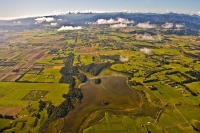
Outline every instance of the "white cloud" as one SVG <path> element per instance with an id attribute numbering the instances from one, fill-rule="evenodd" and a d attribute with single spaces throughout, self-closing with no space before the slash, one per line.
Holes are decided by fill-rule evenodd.
<path id="1" fill-rule="evenodd" d="M 35 20 L 38 25 L 38 23 L 47 22 L 52 22 L 56 20 L 52 17 L 39 17 L 41 18 L 36 18 Z"/>
<path id="2" fill-rule="evenodd" d="M 129 21 L 128 19 L 120 18 L 119 18 L 116 20 L 120 23 L 127 24 L 134 23 L 134 21 L 133 20 Z"/>
<path id="3" fill-rule="evenodd" d="M 162 38 L 160 34 L 157 35 L 157 40 L 160 41 L 162 40 Z"/>
<path id="4" fill-rule="evenodd" d="M 60 15 L 65 14 L 60 10 L 55 10 L 54 9 L 53 14 L 58 15 L 56 14 Z"/>
<path id="5" fill-rule="evenodd" d="M 64 21 L 62 19 L 58 19 L 58 21 Z"/>
<path id="6" fill-rule="evenodd" d="M 55 23 L 51 23 L 51 26 L 57 26 L 59 24 Z"/>
<path id="7" fill-rule="evenodd" d="M 121 24 L 116 24 L 109 26 L 112 28 L 118 28 L 123 27 L 127 27 L 127 24 L 119 23 Z"/>
<path id="8" fill-rule="evenodd" d="M 150 35 L 143 35 L 142 38 L 142 40 L 154 40 L 154 38 Z"/>
<path id="9" fill-rule="evenodd" d="M 143 40 L 154 41 L 156 39 L 152 38 L 154 37 L 150 35 L 152 34 L 145 33 L 144 35 L 142 34 L 137 35 L 136 38 L 138 40 Z"/>
<path id="10" fill-rule="evenodd" d="M 62 31 L 71 30 L 79 30 L 84 29 L 80 26 L 75 27 L 69 26 L 63 26 L 59 29 L 58 30 L 58 31 Z"/>
<path id="11" fill-rule="evenodd" d="M 39 14 L 26 15 L 22 16 L 10 17 L 0 17 L 0 20 L 11 20 L 25 18 L 41 17 L 47 16 L 51 16 L 56 15 L 56 16 L 65 14 L 69 14 L 69 12 L 74 13 L 78 12 L 76 11 L 67 11 L 63 12 L 60 10 L 56 11 L 56 10 L 52 12 L 50 12 Z M 105 13 L 109 11 L 97 11 L 89 10 L 93 13 Z M 88 11 L 82 11 L 79 13 L 84 13 Z"/>
<path id="12" fill-rule="evenodd" d="M 150 22 L 145 22 L 147 23 L 140 23 L 136 25 L 137 27 L 142 28 L 156 28 L 156 25 L 154 24 L 150 24 Z"/>
<path id="13" fill-rule="evenodd" d="M 176 24 L 176 26 L 174 27 L 179 28 L 184 28 L 185 26 L 185 24 Z"/>
<path id="14" fill-rule="evenodd" d="M 96 23 L 99 24 L 115 24 L 117 22 L 113 19 L 108 19 L 110 20 L 102 19 L 98 19 Z"/>
<path id="15" fill-rule="evenodd" d="M 152 50 L 147 48 L 143 48 L 139 50 L 141 51 L 139 52 L 142 52 L 146 54 L 150 54 Z"/>
<path id="16" fill-rule="evenodd" d="M 80 11 L 80 13 L 105 13 L 110 11 L 106 11 L 94 10 L 83 10 L 85 11 Z"/>
<path id="17" fill-rule="evenodd" d="M 14 21 L 14 24 L 21 24 L 21 21 Z"/>
<path id="18" fill-rule="evenodd" d="M 173 23 L 166 23 L 164 24 L 160 27 L 168 29 L 173 28 L 174 24 L 173 26 Z"/>
<path id="19" fill-rule="evenodd" d="M 128 62 L 129 60 L 129 58 L 124 56 L 120 55 L 120 61 L 123 62 Z"/>
<path id="20" fill-rule="evenodd" d="M 104 19 L 99 19 L 94 23 L 96 24 L 100 24 L 98 25 L 103 24 L 120 24 L 118 23 L 127 24 L 134 23 L 134 22 L 132 19 L 131 21 L 127 19 L 122 18 L 112 19 L 112 18 L 108 20 Z"/>
<path id="21" fill-rule="evenodd" d="M 173 13 L 173 11 L 169 10 L 167 10 L 166 13 Z"/>

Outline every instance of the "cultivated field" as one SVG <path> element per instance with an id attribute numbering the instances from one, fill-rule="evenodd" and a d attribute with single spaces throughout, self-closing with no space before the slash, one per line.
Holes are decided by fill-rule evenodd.
<path id="1" fill-rule="evenodd" d="M 0 47 L 0 132 L 26 132 L 41 133 L 46 132 L 51 133 L 60 132 L 64 133 L 68 131 L 75 133 L 113 133 L 117 132 L 124 133 L 147 133 L 151 132 L 156 133 L 196 132 L 200 131 L 200 117 L 198 112 L 200 112 L 200 64 L 199 57 L 200 50 L 199 41 L 199 36 L 191 35 L 175 35 L 178 30 L 172 28 L 173 34 L 165 34 L 168 29 L 143 29 L 134 27 L 126 28 L 110 28 L 106 26 L 89 26 L 77 31 L 65 31 L 59 32 L 55 29 L 51 28 L 30 30 L 26 30 L 18 32 L 11 31 L 5 32 L 5 36 L 0 37 L 7 39 Z M 154 40 L 138 39 L 138 36 L 142 36 L 146 33 L 151 34 Z M 162 39 L 157 39 L 159 34 Z"/>

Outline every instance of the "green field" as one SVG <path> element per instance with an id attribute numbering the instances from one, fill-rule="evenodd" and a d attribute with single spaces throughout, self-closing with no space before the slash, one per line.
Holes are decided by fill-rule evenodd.
<path id="1" fill-rule="evenodd" d="M 70 87 L 66 84 L 58 84 L 32 83 L 15 83 L 3 82 L 0 84 L 1 92 L 4 96 L 0 99 L 0 106 L 10 106 L 25 107 L 23 106 L 27 105 L 28 101 L 23 101 L 22 99 L 32 90 L 43 90 L 48 91 L 47 95 L 43 98 L 46 100 L 52 101 L 53 103 L 58 104 L 63 100 L 62 95 L 63 94 L 68 92 L 68 87 Z M 8 91 L 3 91 L 6 90 Z"/>
<path id="2" fill-rule="evenodd" d="M 46 132 L 50 133 L 61 132 L 90 133 L 180 133 L 196 132 L 193 127 L 200 131 L 200 117 L 198 112 L 200 111 L 200 83 L 199 46 L 197 41 L 199 37 L 194 35 L 174 35 L 179 30 L 171 29 L 174 34 L 165 34 L 168 29 L 142 29 L 137 27 L 119 28 L 111 28 L 103 25 L 101 26 L 89 26 L 77 31 L 57 31 L 57 27 L 51 28 L 17 31 L 8 31 L 4 32 L 0 31 L 0 39 L 5 39 L 7 45 L 0 45 L 0 132 L 7 133 L 15 132 L 18 133 L 37 132 L 41 133 Z M 136 37 L 143 34 L 150 33 L 155 40 L 148 40 Z M 158 34 L 161 36 L 162 40 L 156 40 Z"/>

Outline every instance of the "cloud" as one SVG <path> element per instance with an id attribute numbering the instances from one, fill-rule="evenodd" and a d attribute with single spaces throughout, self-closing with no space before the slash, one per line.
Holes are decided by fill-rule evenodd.
<path id="1" fill-rule="evenodd" d="M 94 23 L 96 24 L 100 24 L 98 25 L 105 24 L 120 24 L 118 23 L 127 24 L 134 23 L 134 22 L 132 19 L 131 21 L 127 19 L 122 18 L 112 19 L 112 18 L 108 20 L 104 19 L 99 19 Z"/>
<path id="2" fill-rule="evenodd" d="M 125 24 L 119 23 L 121 24 L 116 24 L 109 26 L 112 28 L 118 28 L 123 27 L 127 27 L 127 24 Z"/>
<path id="3" fill-rule="evenodd" d="M 154 38 L 150 35 L 143 35 L 142 38 L 142 40 L 154 40 Z"/>
<path id="4" fill-rule="evenodd" d="M 138 23 L 136 26 L 140 28 L 156 28 L 156 25 L 154 24 L 150 24 L 150 22 L 145 22 L 147 23 Z"/>
<path id="5" fill-rule="evenodd" d="M 57 15 L 55 16 L 66 14 L 70 13 L 68 12 L 70 11 L 62 12 L 60 10 L 58 11 L 54 11 L 50 13 L 49 12 L 47 13 L 38 14 L 26 15 L 22 16 L 10 17 L 0 17 L 0 20 L 11 20 L 24 18 L 28 18 L 41 17 L 48 16 L 52 16 Z"/>
<path id="6" fill-rule="evenodd" d="M 51 23 L 51 26 L 57 26 L 59 24 L 55 23 Z"/>
<path id="7" fill-rule="evenodd" d="M 21 21 L 14 21 L 14 24 L 21 24 Z"/>
<path id="8" fill-rule="evenodd" d="M 62 19 L 58 19 L 58 21 L 64 21 Z"/>
<path id="9" fill-rule="evenodd" d="M 56 16 L 60 15 L 69 14 L 69 12 L 72 13 L 77 13 L 77 11 L 64 11 L 64 12 L 60 10 L 56 10 L 58 11 L 54 10 L 56 11 L 50 12 L 39 14 L 31 14 L 22 16 L 10 17 L 0 17 L 0 20 L 11 20 L 25 18 L 41 17 L 47 16 L 51 16 L 56 15 Z M 84 10 L 86 11 L 81 11 L 78 13 L 107 13 L 111 12 L 109 13 L 114 13 L 114 11 L 106 11 L 92 10 Z"/>
<path id="10" fill-rule="evenodd" d="M 75 27 L 69 26 L 63 26 L 59 29 L 58 30 L 58 31 L 62 31 L 73 30 L 79 30 L 84 29 L 80 26 Z"/>
<path id="11" fill-rule="evenodd" d="M 185 26 L 185 24 L 176 24 L 175 27 L 178 28 L 184 28 Z"/>
<path id="12" fill-rule="evenodd" d="M 146 54 L 150 54 L 152 50 L 147 48 L 143 48 L 139 50 L 141 51 L 139 52 L 142 52 Z"/>
<path id="13" fill-rule="evenodd" d="M 124 56 L 120 55 L 120 61 L 123 62 L 128 62 L 129 60 L 129 58 Z"/>
<path id="14" fill-rule="evenodd" d="M 106 13 L 110 11 L 106 11 L 94 10 L 83 10 L 85 11 L 80 11 L 80 13 Z"/>
<path id="15" fill-rule="evenodd" d="M 152 34 L 145 33 L 144 35 L 142 34 L 137 35 L 136 38 L 138 40 L 145 40 L 154 41 L 156 39 L 152 38 L 154 37 L 150 35 Z"/>
<path id="16" fill-rule="evenodd" d="M 134 21 L 133 20 L 129 21 L 128 19 L 120 18 L 117 19 L 117 20 L 119 23 L 128 24 L 134 23 Z"/>
<path id="17" fill-rule="evenodd" d="M 166 13 L 172 13 L 174 12 L 170 10 L 166 10 Z"/>
<path id="18" fill-rule="evenodd" d="M 160 41 L 162 40 L 162 38 L 160 34 L 157 35 L 157 40 Z"/>
<path id="19" fill-rule="evenodd" d="M 41 18 L 37 18 L 35 19 L 36 23 L 36 24 L 44 22 L 52 22 L 56 20 L 52 17 L 39 17 Z"/>
<path id="20" fill-rule="evenodd" d="M 102 19 L 98 19 L 96 23 L 99 24 L 115 24 L 117 22 L 113 19 L 108 19 L 110 20 Z"/>
<path id="21" fill-rule="evenodd" d="M 173 23 L 166 23 L 164 24 L 160 27 L 168 29 L 173 28 L 174 24 L 173 26 Z"/>

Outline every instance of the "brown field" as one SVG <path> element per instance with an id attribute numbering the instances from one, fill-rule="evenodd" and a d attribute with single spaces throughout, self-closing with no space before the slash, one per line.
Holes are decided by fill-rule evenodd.
<path id="1" fill-rule="evenodd" d="M 2 66 L 2 69 L 0 71 L 1 74 L 0 81 L 2 81 L 10 75 L 11 72 L 12 74 L 12 66 Z"/>
<path id="2" fill-rule="evenodd" d="M 12 107 L 4 107 L 0 106 L 0 114 L 5 115 L 15 116 L 17 114 L 22 110 L 22 108 Z"/>
<path id="3" fill-rule="evenodd" d="M 3 80 L 4 81 L 9 81 L 13 82 L 17 80 L 21 75 L 15 74 L 11 75 L 10 75 Z"/>
<path id="4" fill-rule="evenodd" d="M 12 53 L 8 58 L 10 60 L 15 58 L 18 54 L 15 52 L 16 53 Z"/>
<path id="5" fill-rule="evenodd" d="M 106 51 L 99 51 L 98 54 L 103 55 L 107 55 L 105 54 L 110 55 L 114 55 L 119 53 L 120 54 L 124 52 L 123 50 L 110 50 Z"/>
<path id="6" fill-rule="evenodd" d="M 30 50 L 29 56 L 25 59 L 27 60 L 38 59 L 42 57 L 43 55 L 44 50 L 32 50 L 31 52 Z"/>
<path id="7" fill-rule="evenodd" d="M 45 54 L 42 54 L 47 50 L 44 50 L 42 46 L 30 46 L 26 47 L 21 47 L 20 50 L 14 47 L 15 48 L 11 48 L 13 49 L 7 48 L 7 50 L 3 51 L 0 52 L 0 56 L 3 57 L 8 57 L 9 60 L 6 61 L 10 62 L 16 62 L 16 64 L 12 66 L 2 66 L 0 70 L 1 75 L 0 80 L 1 81 L 14 81 L 20 77 L 22 75 L 28 71 L 33 67 L 34 67 L 34 63 Z M 12 71 L 16 69 L 20 69 L 20 71 L 18 72 L 14 72 Z"/>
<path id="8" fill-rule="evenodd" d="M 52 55 L 46 54 L 44 55 L 39 59 L 45 59 L 50 56 Z"/>
<path id="9" fill-rule="evenodd" d="M 84 96 L 80 104 L 76 104 L 74 109 L 68 113 L 68 114 L 65 118 L 65 124 L 63 132 L 70 131 L 72 132 L 70 133 L 77 133 L 79 128 L 86 118 L 91 115 L 94 111 L 106 109 L 121 110 L 125 110 L 134 109 L 138 107 L 139 107 L 140 102 L 140 98 L 138 93 L 134 90 L 130 88 L 129 87 L 126 83 L 126 78 L 124 77 L 110 76 L 112 77 L 106 77 L 102 78 L 102 83 L 98 85 L 94 85 L 94 79 L 89 80 L 79 88 L 83 89 L 82 90 Z M 102 102 L 106 102 L 105 101 L 110 103 L 107 105 L 102 104 Z"/>
<path id="10" fill-rule="evenodd" d="M 45 54 L 41 53 L 39 54 L 35 57 L 33 58 L 35 59 L 39 59 Z"/>

